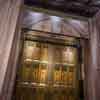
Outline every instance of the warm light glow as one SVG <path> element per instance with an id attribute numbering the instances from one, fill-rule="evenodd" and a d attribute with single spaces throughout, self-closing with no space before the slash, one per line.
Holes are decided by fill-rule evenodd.
<path id="1" fill-rule="evenodd" d="M 23 61 L 27 62 L 32 62 L 32 59 L 28 59 L 28 58 Z"/>
<path id="2" fill-rule="evenodd" d="M 38 60 L 32 60 L 35 62 L 41 62 Z"/>
<path id="3" fill-rule="evenodd" d="M 35 85 L 38 83 L 33 82 L 30 84 Z"/>
<path id="4" fill-rule="evenodd" d="M 41 86 L 46 86 L 46 84 L 42 83 L 38 84 Z"/>
<path id="5" fill-rule="evenodd" d="M 73 53 L 70 48 L 67 48 L 65 52 L 64 53 L 66 58 L 69 64 L 70 63 L 73 61 Z"/>
<path id="6" fill-rule="evenodd" d="M 47 63 L 48 65 L 48 61 L 41 61 L 41 63 Z"/>
<path id="7" fill-rule="evenodd" d="M 33 47 L 31 46 L 27 46 L 25 50 L 25 55 L 27 58 L 31 58 L 33 53 Z"/>

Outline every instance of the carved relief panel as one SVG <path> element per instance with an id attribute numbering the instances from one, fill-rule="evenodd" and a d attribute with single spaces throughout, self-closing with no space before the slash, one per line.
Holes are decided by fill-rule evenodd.
<path id="1" fill-rule="evenodd" d="M 70 36 L 80 37 L 89 38 L 88 21 L 82 20 L 80 20 L 72 18 L 67 17 L 63 18 L 57 16 L 45 14 L 46 13 L 37 12 L 31 11 L 33 10 L 25 9 L 24 12 L 23 27 L 39 31 L 49 32 L 53 33 L 62 34 Z"/>

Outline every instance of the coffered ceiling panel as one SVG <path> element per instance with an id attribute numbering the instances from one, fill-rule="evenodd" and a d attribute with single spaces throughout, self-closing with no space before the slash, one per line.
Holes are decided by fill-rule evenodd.
<path id="1" fill-rule="evenodd" d="M 41 8 L 39 7 L 51 10 L 59 11 L 62 12 L 76 15 L 81 16 L 87 17 L 91 17 L 95 15 L 98 11 L 100 7 L 100 0 L 25 0 L 25 4 L 31 6 L 35 6 Z"/>

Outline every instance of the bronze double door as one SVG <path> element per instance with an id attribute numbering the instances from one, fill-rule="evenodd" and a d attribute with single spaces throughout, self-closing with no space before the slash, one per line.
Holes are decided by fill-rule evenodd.
<path id="1" fill-rule="evenodd" d="M 80 100 L 79 95 L 79 86 L 80 68 L 78 48 L 76 47 L 64 45 L 55 44 L 38 42 L 34 41 L 26 40 L 25 42 L 24 40 L 23 54 L 21 58 L 21 63 L 19 67 L 18 68 L 16 81 L 13 99 L 16 100 Z"/>

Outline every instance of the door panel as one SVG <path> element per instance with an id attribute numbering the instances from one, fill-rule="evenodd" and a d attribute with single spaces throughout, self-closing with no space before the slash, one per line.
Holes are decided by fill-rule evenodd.
<path id="1" fill-rule="evenodd" d="M 44 42 L 39 42 L 35 41 L 25 40 L 24 43 L 23 55 L 21 59 L 21 63 L 18 69 L 14 95 L 14 100 L 55 100 L 77 100 L 79 99 L 78 92 L 79 89 L 78 88 L 79 81 L 77 76 L 79 75 L 78 70 L 79 66 L 78 57 L 78 49 L 77 47 L 54 44 Z"/>

